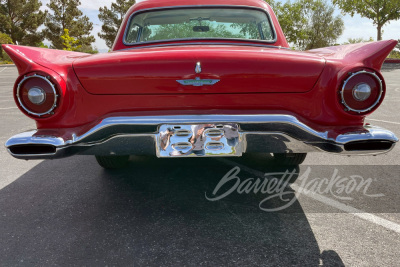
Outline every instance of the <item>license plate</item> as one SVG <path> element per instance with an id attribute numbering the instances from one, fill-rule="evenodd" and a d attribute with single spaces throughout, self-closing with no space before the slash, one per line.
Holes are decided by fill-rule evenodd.
<path id="1" fill-rule="evenodd" d="M 183 125 L 166 124 L 160 126 L 159 133 L 157 137 L 157 157 L 197 157 L 236 156 L 241 156 L 244 149 L 243 135 L 239 131 L 238 124 L 205 124 Z"/>

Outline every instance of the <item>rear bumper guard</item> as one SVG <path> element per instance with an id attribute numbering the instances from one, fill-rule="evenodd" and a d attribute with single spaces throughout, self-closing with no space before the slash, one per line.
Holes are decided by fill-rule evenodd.
<path id="1" fill-rule="evenodd" d="M 293 153 L 326 152 L 347 155 L 375 155 L 389 152 L 394 146 L 398 139 L 392 132 L 378 127 L 371 126 L 357 127 L 345 130 L 330 128 L 326 131 L 317 131 L 299 121 L 296 117 L 288 115 L 178 115 L 174 116 L 111 117 L 106 119 L 79 136 L 72 129 L 36 130 L 19 134 L 9 139 L 5 145 L 9 153 L 16 158 L 23 159 L 51 159 L 67 157 L 78 154 L 85 155 L 155 155 L 159 157 L 180 156 L 239 156 L 243 153 L 255 152 L 272 153 Z M 200 153 L 196 151 L 189 153 L 176 153 L 176 151 L 190 149 L 191 145 L 195 146 L 192 140 L 197 140 L 196 135 L 199 131 L 199 126 L 204 126 L 203 134 L 208 136 Z M 176 129 L 176 143 L 171 139 L 168 147 L 164 147 L 161 143 L 165 129 Z M 222 131 L 222 138 L 218 139 L 218 131 L 229 126 L 237 129 L 237 136 L 229 136 Z M 221 153 L 214 152 L 219 149 L 225 151 Z M 170 150 L 169 154 L 165 153 Z"/>

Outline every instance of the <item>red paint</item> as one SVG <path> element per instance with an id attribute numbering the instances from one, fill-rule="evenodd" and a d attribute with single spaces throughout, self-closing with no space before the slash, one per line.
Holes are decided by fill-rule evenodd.
<path id="1" fill-rule="evenodd" d="M 38 72 L 47 74 L 56 82 L 61 97 L 54 115 L 47 118 L 30 117 L 36 120 L 38 129 L 72 128 L 66 131 L 78 132 L 93 126 L 105 117 L 114 116 L 172 115 L 181 114 L 290 114 L 312 127 L 319 129 L 344 128 L 363 125 L 364 117 L 370 113 L 359 115 L 346 112 L 343 106 L 338 100 L 338 91 L 349 76 L 349 72 L 364 70 L 374 72 L 381 77 L 380 68 L 387 54 L 393 49 L 397 42 L 393 40 L 327 48 L 301 52 L 269 47 L 247 46 L 253 42 L 243 41 L 230 41 L 223 45 L 218 41 L 200 41 L 202 45 L 189 45 L 184 42 L 175 42 L 179 46 L 166 46 L 162 43 L 157 43 L 159 47 L 143 47 L 131 50 L 117 51 L 128 48 L 122 42 L 122 32 L 118 36 L 112 53 L 96 55 L 91 55 L 73 52 L 9 45 L 3 45 L 4 50 L 9 54 L 16 64 L 21 75 L 16 84 L 27 74 Z M 132 7 L 125 18 L 122 28 L 126 25 L 128 16 L 137 10 L 163 6 L 202 5 L 241 5 L 262 8 L 269 12 L 277 32 L 278 40 L 272 45 L 288 47 L 286 40 L 276 19 L 269 6 L 262 0 L 217 0 L 209 1 L 154 0 L 140 2 Z M 198 87 L 178 85 L 176 79 L 190 79 L 194 77 L 220 79 L 216 85 Z M 201 62 L 204 71 L 196 75 L 194 68 L 197 61 Z"/>
<path id="2" fill-rule="evenodd" d="M 76 73 L 83 86 L 90 94 L 116 94 L 137 95 L 160 94 L 218 94 L 237 93 L 306 92 L 311 90 L 317 81 L 325 65 L 325 60 L 320 57 L 284 49 L 235 46 L 205 46 L 191 45 L 193 46 L 175 47 L 147 48 L 116 53 L 102 54 L 76 60 L 73 65 Z M 212 86 L 197 87 L 180 85 L 176 80 L 193 79 L 197 77 L 203 79 L 217 79 L 221 81 Z M 199 75 L 195 73 L 196 62 L 201 62 L 202 71 Z"/>

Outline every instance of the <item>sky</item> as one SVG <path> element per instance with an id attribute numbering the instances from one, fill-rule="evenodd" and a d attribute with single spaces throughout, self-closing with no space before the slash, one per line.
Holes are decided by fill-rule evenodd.
<path id="1" fill-rule="evenodd" d="M 353 17 L 347 15 L 342 16 L 344 21 L 345 29 L 341 37 L 339 38 L 338 43 L 344 43 L 350 38 L 362 38 L 367 40 L 371 37 L 376 40 L 377 33 L 372 21 L 365 18 L 361 18 L 358 14 Z M 108 48 L 103 40 L 98 37 L 98 34 L 101 30 L 101 26 L 102 24 L 98 18 L 98 8 L 104 6 L 110 7 L 113 0 L 81 0 L 82 5 L 79 7 L 85 15 L 87 15 L 94 24 L 92 33 L 96 39 L 94 46 L 101 52 L 107 52 Z M 396 21 L 393 21 L 389 24 L 383 27 L 383 39 L 400 39 L 400 20 Z M 50 0 L 42 0 L 43 5 L 41 9 L 46 9 L 46 4 L 50 2 Z M 338 9 L 335 14 L 341 15 Z M 137 0 L 136 2 L 144 1 L 142 0 Z"/>

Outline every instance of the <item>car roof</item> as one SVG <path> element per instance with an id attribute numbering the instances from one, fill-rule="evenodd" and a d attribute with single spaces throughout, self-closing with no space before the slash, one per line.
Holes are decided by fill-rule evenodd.
<path id="1" fill-rule="evenodd" d="M 129 15 L 134 12 L 144 9 L 158 8 L 162 7 L 185 6 L 208 6 L 212 5 L 219 6 L 225 5 L 230 6 L 244 6 L 261 8 L 265 9 L 270 10 L 270 6 L 266 2 L 262 0 L 145 0 L 135 3 L 128 12 Z"/>

